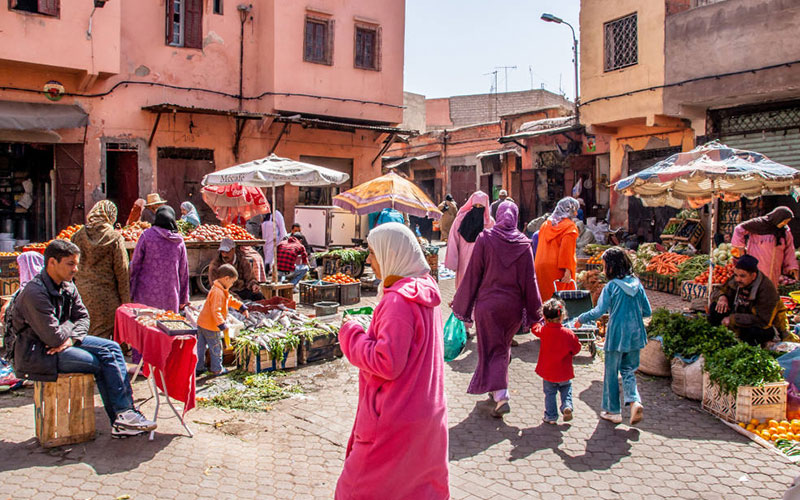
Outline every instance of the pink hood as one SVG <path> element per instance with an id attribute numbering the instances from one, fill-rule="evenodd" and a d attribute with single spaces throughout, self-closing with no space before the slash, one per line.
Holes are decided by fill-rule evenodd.
<path id="1" fill-rule="evenodd" d="M 430 276 L 422 278 L 407 277 L 401 279 L 394 283 L 391 287 L 384 289 L 385 296 L 391 293 L 396 293 L 413 302 L 425 307 L 435 307 L 441 305 L 441 297 L 439 289 L 434 279 Z"/>

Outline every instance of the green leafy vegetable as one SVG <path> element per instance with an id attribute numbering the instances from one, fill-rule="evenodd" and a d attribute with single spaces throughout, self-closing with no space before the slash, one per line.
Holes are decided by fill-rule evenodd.
<path id="1" fill-rule="evenodd" d="M 705 368 L 709 375 L 710 380 L 719 385 L 722 390 L 730 394 L 735 394 L 739 386 L 761 386 L 767 383 L 783 381 L 782 368 L 775 358 L 767 351 L 759 347 L 751 346 L 745 343 L 739 343 L 733 346 L 706 355 Z"/>

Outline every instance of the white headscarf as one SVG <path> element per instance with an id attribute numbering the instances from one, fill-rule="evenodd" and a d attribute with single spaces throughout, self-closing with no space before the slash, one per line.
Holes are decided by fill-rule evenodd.
<path id="1" fill-rule="evenodd" d="M 367 240 L 377 259 L 383 279 L 389 276 L 412 277 L 423 277 L 431 270 L 416 238 L 409 228 L 402 224 L 393 222 L 383 224 L 370 231 Z"/>
<path id="2" fill-rule="evenodd" d="M 579 201 L 571 197 L 565 197 L 558 202 L 553 214 L 549 218 L 553 225 L 557 225 L 562 220 L 574 216 L 578 211 L 580 207 Z"/>

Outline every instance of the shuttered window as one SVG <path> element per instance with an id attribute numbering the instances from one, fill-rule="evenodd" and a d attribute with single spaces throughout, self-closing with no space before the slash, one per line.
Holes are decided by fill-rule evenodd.
<path id="1" fill-rule="evenodd" d="M 11 0 L 10 5 L 11 9 L 56 17 L 60 17 L 60 0 Z"/>
<path id="2" fill-rule="evenodd" d="M 355 59 L 354 63 L 357 68 L 379 70 L 379 30 L 375 28 L 357 26 L 355 29 Z"/>
<path id="3" fill-rule="evenodd" d="M 304 56 L 304 60 L 308 62 L 330 65 L 332 65 L 333 41 L 333 20 L 308 16 L 307 15 L 305 25 Z"/>
<path id="4" fill-rule="evenodd" d="M 191 48 L 202 48 L 202 40 L 203 36 L 202 27 L 203 0 L 167 0 L 166 27 L 166 43 L 173 46 Z"/>

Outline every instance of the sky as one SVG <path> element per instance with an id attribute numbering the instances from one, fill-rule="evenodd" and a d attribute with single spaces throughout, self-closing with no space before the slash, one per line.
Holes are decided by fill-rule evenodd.
<path id="1" fill-rule="evenodd" d="M 488 93 L 494 82 L 493 70 L 503 66 L 517 66 L 508 70 L 507 83 L 505 69 L 498 69 L 498 92 L 515 91 L 541 87 L 559 94 L 559 85 L 569 100 L 574 98 L 574 68 L 572 60 L 572 35 L 569 26 L 541 21 L 541 14 L 547 12 L 563 19 L 574 27 L 578 37 L 579 0 L 406 0 L 406 20 L 404 90 L 421 94 L 429 98 L 471 94 Z"/>

